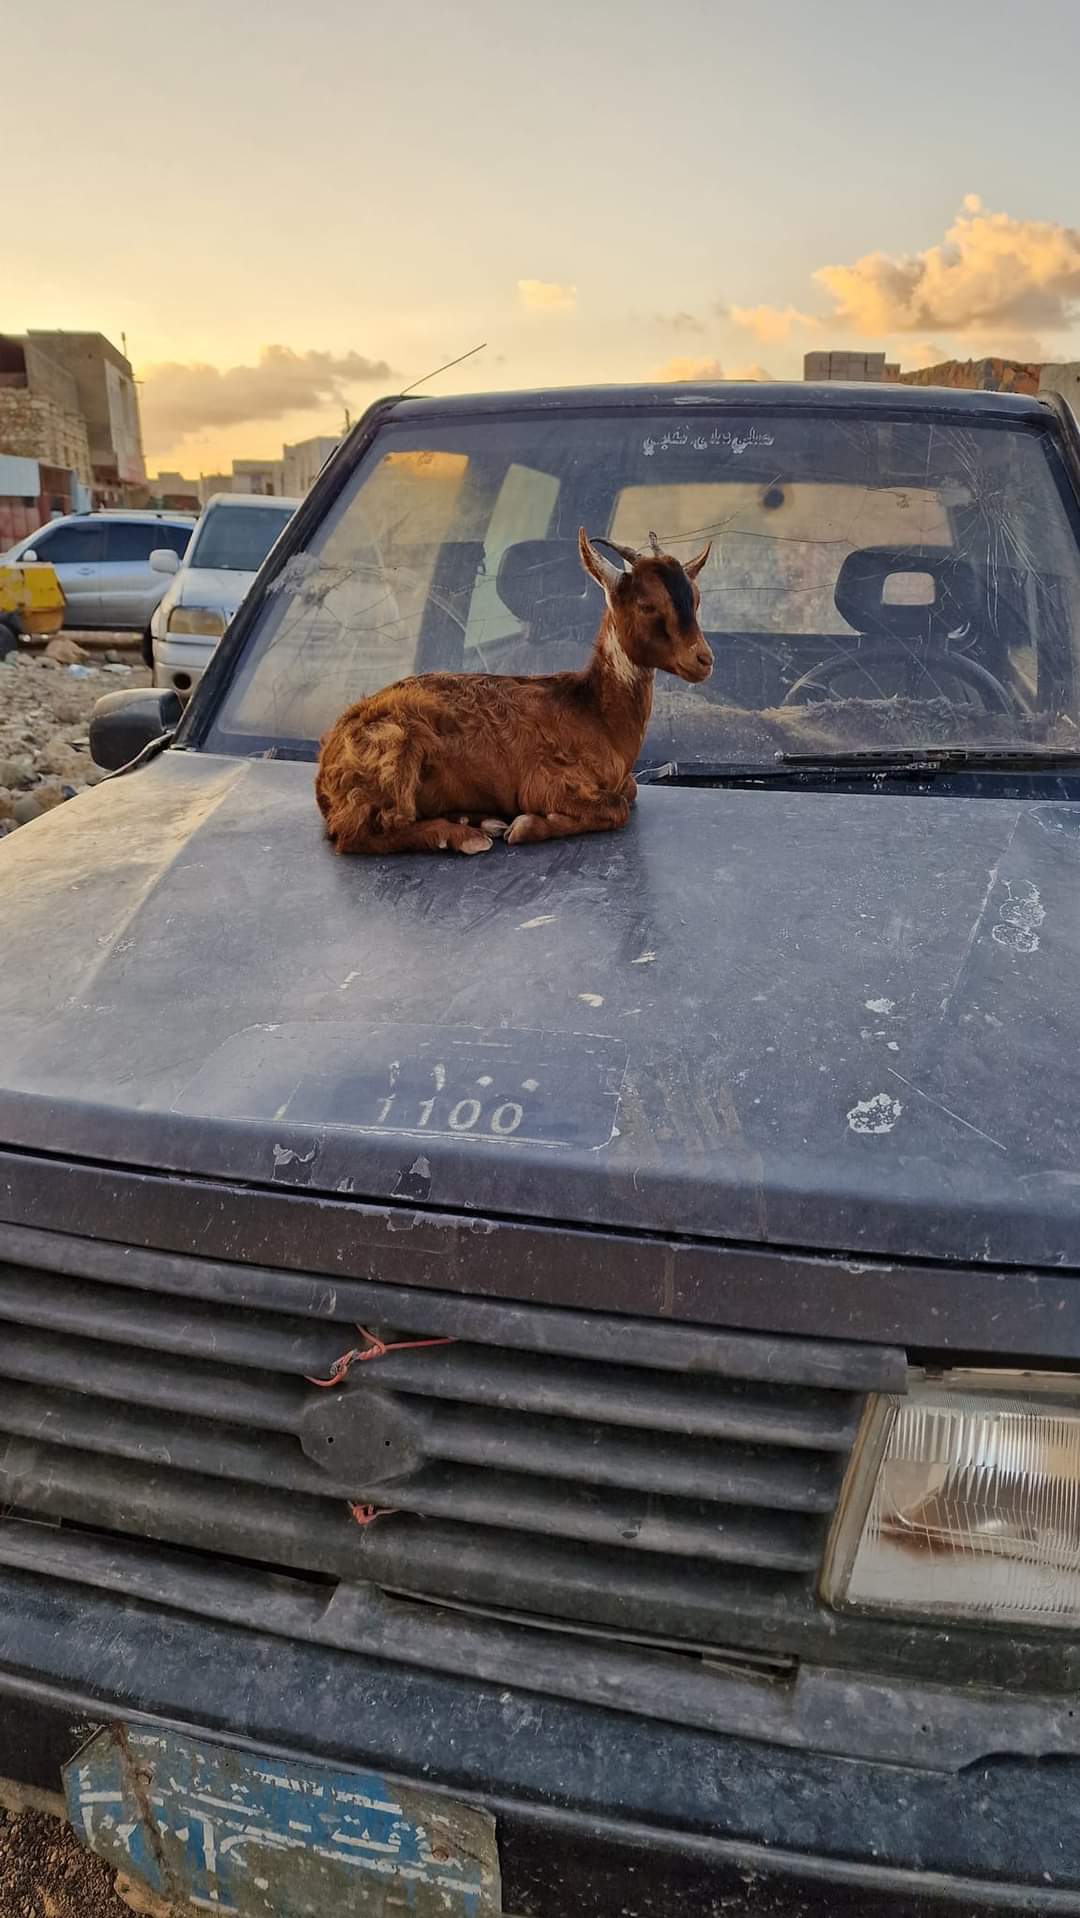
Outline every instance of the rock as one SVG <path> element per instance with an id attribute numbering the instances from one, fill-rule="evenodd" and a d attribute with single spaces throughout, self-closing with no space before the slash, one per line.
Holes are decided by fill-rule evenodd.
<path id="1" fill-rule="evenodd" d="M 53 809 L 62 803 L 64 795 L 60 785 L 53 783 L 41 784 L 31 793 L 26 796 L 27 800 L 36 800 L 40 811 L 45 812 Z"/>
<path id="2" fill-rule="evenodd" d="M 57 734 L 48 740 L 38 759 L 38 771 L 62 780 L 81 777 L 87 760 L 63 734 Z"/>
<path id="3" fill-rule="evenodd" d="M 13 817 L 16 825 L 22 826 L 42 816 L 47 808 L 41 805 L 36 795 L 31 792 L 20 796 L 15 803 L 13 810 Z"/>
<path id="4" fill-rule="evenodd" d="M 33 762 L 26 758 L 12 758 L 0 757 L 0 786 L 10 788 L 23 788 L 29 786 L 33 778 Z"/>
<path id="5" fill-rule="evenodd" d="M 69 666 L 83 662 L 89 657 L 85 650 L 67 635 L 60 634 L 49 642 L 45 649 L 45 658 L 61 665 Z"/>

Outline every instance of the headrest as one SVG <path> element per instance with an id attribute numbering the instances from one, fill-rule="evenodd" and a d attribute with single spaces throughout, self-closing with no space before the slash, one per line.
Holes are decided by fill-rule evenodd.
<path id="1" fill-rule="evenodd" d="M 978 594 L 974 570 L 968 562 L 942 550 L 908 547 L 860 549 L 848 555 L 841 566 L 834 593 L 835 606 L 848 625 L 862 635 L 908 641 L 942 640 L 967 625 L 978 615 Z M 933 598 L 926 603 L 912 604 L 886 598 L 886 583 L 898 575 L 928 578 L 933 584 Z"/>
<path id="2" fill-rule="evenodd" d="M 576 542 L 567 540 L 529 540 L 515 543 L 505 550 L 499 564 L 495 589 L 503 604 L 526 625 L 541 624 L 547 629 L 590 612 L 590 582 L 582 567 Z"/>

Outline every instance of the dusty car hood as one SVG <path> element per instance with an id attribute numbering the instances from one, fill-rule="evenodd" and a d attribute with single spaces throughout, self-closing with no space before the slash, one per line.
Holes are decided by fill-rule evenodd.
<path id="1" fill-rule="evenodd" d="M 176 606 L 194 606 L 222 612 L 228 620 L 238 607 L 255 577 L 254 572 L 206 568 L 184 568 L 178 573 L 163 602 L 163 610 L 166 614 Z"/>
<path id="2" fill-rule="evenodd" d="M 743 790 L 646 790 L 625 832 L 466 859 L 338 860 L 322 841 L 309 767 L 172 752 L 27 827 L 0 848 L 0 1142 L 64 1156 L 439 1207 L 845 1251 L 1080 1265 L 1080 806 L 1067 803 Z"/>

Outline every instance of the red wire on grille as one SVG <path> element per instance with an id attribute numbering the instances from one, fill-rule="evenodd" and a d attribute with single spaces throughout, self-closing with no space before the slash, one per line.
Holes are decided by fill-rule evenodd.
<path id="1" fill-rule="evenodd" d="M 308 1377 L 306 1382 L 321 1389 L 329 1388 L 337 1385 L 345 1378 L 354 1363 L 370 1361 L 395 1351 L 441 1346 L 456 1342 L 453 1338 L 446 1337 L 386 1343 L 362 1326 L 357 1326 L 362 1338 L 367 1342 L 364 1347 L 353 1349 L 345 1353 L 334 1362 L 328 1377 L 323 1379 Z"/>

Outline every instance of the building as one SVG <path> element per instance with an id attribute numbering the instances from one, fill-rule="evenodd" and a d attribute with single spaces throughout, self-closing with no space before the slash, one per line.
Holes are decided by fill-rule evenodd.
<path id="1" fill-rule="evenodd" d="M 100 333 L 30 330 L 26 343 L 63 368 L 75 385 L 88 440 L 95 507 L 135 504 L 145 497 L 146 475 L 142 446 L 137 391 L 130 361 Z"/>
<path id="2" fill-rule="evenodd" d="M 1039 392 L 1055 392 L 1066 399 L 1077 419 L 1080 423 L 1080 360 L 1068 363 L 1050 363 L 1042 366 L 1039 388 Z"/>
<path id="3" fill-rule="evenodd" d="M 286 497 L 302 498 L 310 489 L 323 465 L 340 443 L 338 436 L 318 436 L 293 445 L 285 444 L 282 449 L 283 491 Z"/>
<path id="4" fill-rule="evenodd" d="M 231 473 L 214 473 L 212 474 L 201 474 L 198 483 L 198 494 L 200 506 L 205 506 L 212 496 L 233 491 L 232 477 Z"/>
<path id="5" fill-rule="evenodd" d="M 76 382 L 63 366 L 28 338 L 0 334 L 0 552 L 54 514 L 78 510 L 91 504 L 92 469 L 86 423 L 81 411 Z"/>
<path id="6" fill-rule="evenodd" d="M 951 360 L 926 368 L 899 374 L 900 383 L 909 385 L 1030 394 L 1038 393 L 1043 370 L 1042 365 L 995 357 L 964 361 Z"/>
<path id="7" fill-rule="evenodd" d="M 267 496 L 281 496 L 285 490 L 283 482 L 283 460 L 233 460 L 230 491 L 237 493 L 257 494 Z"/>
<path id="8" fill-rule="evenodd" d="M 188 479 L 175 472 L 162 472 L 147 480 L 148 504 L 157 508 L 198 513 L 202 502 L 200 496 L 200 482 Z"/>
<path id="9" fill-rule="evenodd" d="M 1040 379 L 1046 369 L 1039 365 L 992 356 L 968 361 L 951 360 L 909 372 L 901 372 L 899 364 L 887 362 L 883 352 L 867 353 L 836 351 L 814 351 L 804 355 L 804 379 L 810 381 L 834 380 L 900 383 L 910 385 L 1032 394 L 1039 392 Z"/>
<path id="10" fill-rule="evenodd" d="M 886 362 L 885 352 L 861 352 L 841 350 L 810 351 L 804 357 L 804 381 L 852 381 L 866 383 L 878 383 L 893 382 L 900 377 L 899 364 Z"/>

